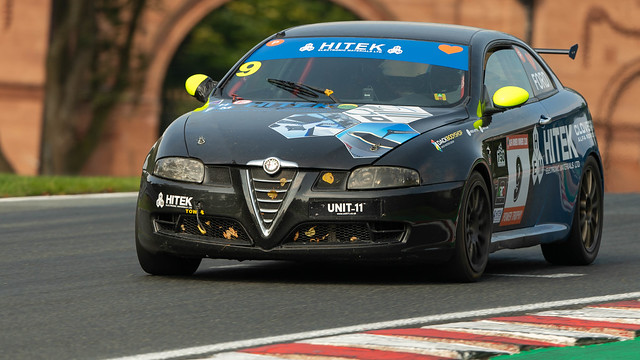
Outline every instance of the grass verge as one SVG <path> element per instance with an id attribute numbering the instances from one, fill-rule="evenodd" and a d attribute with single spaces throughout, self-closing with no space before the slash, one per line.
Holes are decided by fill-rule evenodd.
<path id="1" fill-rule="evenodd" d="M 57 195 L 78 194 L 97 193 L 120 192 L 137 192 L 139 188 L 140 177 L 94 177 L 72 176 L 26 176 L 0 173 L 0 198 L 5 197 L 33 196 L 42 195 Z"/>
<path id="2" fill-rule="evenodd" d="M 599 360 L 622 359 L 640 359 L 640 338 L 635 339 L 595 345 L 583 346 L 572 346 L 557 348 L 550 348 L 533 350 L 511 355 L 492 357 L 491 360 L 546 360 L 550 359 L 557 360 Z"/>

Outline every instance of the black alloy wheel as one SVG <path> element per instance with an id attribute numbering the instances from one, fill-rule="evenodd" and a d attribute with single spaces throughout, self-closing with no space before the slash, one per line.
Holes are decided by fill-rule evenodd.
<path id="1" fill-rule="evenodd" d="M 487 265 L 491 238 L 492 210 L 489 193 L 483 177 L 475 171 L 470 177 L 464 192 L 460 209 L 456 231 L 455 252 L 448 265 L 451 277 L 456 280 L 464 282 L 470 282 L 477 281 L 482 275 Z"/>
<path id="2" fill-rule="evenodd" d="M 596 173 L 592 168 L 588 168 L 583 177 L 580 188 L 579 199 L 579 213 L 578 222 L 580 229 L 580 238 L 584 248 L 588 252 L 593 252 L 596 244 L 596 238 L 600 238 L 602 211 L 601 207 L 602 203 L 602 197 L 600 194 L 600 183 L 596 177 Z"/>
<path id="3" fill-rule="evenodd" d="M 575 206 L 573 220 L 569 236 L 565 241 L 561 242 L 541 245 L 543 255 L 549 263 L 561 265 L 588 265 L 594 261 L 598 253 L 601 241 L 603 222 L 603 192 L 602 179 L 599 167 L 594 158 L 589 157 L 585 163 Z"/>

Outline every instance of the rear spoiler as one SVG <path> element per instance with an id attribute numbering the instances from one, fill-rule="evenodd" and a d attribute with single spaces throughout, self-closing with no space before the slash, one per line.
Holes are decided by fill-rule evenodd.
<path id="1" fill-rule="evenodd" d="M 559 54 L 568 55 L 571 59 L 575 59 L 578 48 L 578 44 L 574 44 L 570 49 L 548 49 L 538 48 L 534 49 L 537 53 L 542 54 Z"/>

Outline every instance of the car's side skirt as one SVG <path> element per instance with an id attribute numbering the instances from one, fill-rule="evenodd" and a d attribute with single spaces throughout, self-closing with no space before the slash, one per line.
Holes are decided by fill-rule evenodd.
<path id="1" fill-rule="evenodd" d="M 568 235 L 569 227 L 564 224 L 544 224 L 531 227 L 519 229 L 498 232 L 493 234 L 491 241 L 490 252 L 494 252 L 503 249 L 513 249 L 534 246 L 543 243 L 548 243 L 558 241 L 564 239 Z"/>

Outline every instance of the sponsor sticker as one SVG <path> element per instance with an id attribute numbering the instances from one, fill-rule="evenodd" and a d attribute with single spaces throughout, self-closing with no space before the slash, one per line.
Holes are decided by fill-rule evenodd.
<path id="1" fill-rule="evenodd" d="M 545 175 L 573 169 L 580 168 L 579 155 L 574 140 L 575 135 L 579 142 L 592 135 L 592 129 L 587 121 L 573 125 L 564 125 L 546 129 L 542 129 L 538 127 L 534 128 L 532 137 L 533 141 L 533 151 L 531 160 L 532 168 L 532 177 L 534 185 L 540 183 Z"/>
<path id="2" fill-rule="evenodd" d="M 565 125 L 551 128 L 542 131 L 542 144 L 544 148 L 543 155 L 545 164 L 549 164 L 571 160 L 572 160 L 578 157 L 578 153 L 573 140 L 573 132 L 570 128 L 570 125 Z"/>
<path id="3" fill-rule="evenodd" d="M 479 132 L 482 133 L 486 130 L 488 129 L 488 127 L 484 127 L 480 126 L 478 128 L 468 129 L 466 129 L 467 135 L 470 136 Z"/>
<path id="4" fill-rule="evenodd" d="M 543 90 L 550 89 L 552 88 L 552 84 L 547 75 L 544 71 L 540 71 L 535 73 L 531 74 L 531 77 L 534 84 L 537 90 Z"/>
<path id="5" fill-rule="evenodd" d="M 458 130 L 454 132 L 443 137 L 439 139 L 433 140 L 435 139 L 431 139 L 431 142 L 438 151 L 442 152 L 444 148 L 454 143 L 456 138 L 460 137 L 463 133 L 462 130 Z"/>
<path id="6" fill-rule="evenodd" d="M 189 209 L 193 208 L 192 203 L 193 197 L 177 195 L 167 194 L 166 195 L 160 192 L 156 201 L 156 207 L 160 208 L 169 207 L 174 208 Z"/>
<path id="7" fill-rule="evenodd" d="M 508 185 L 508 177 L 501 177 L 494 180 L 494 186 L 495 200 L 494 204 L 495 206 L 493 216 L 493 223 L 498 224 L 501 222 L 507 195 Z"/>
<path id="8" fill-rule="evenodd" d="M 576 140 L 579 142 L 595 139 L 595 134 L 592 122 L 585 121 L 573 125 L 574 132 L 576 136 Z"/>
<path id="9" fill-rule="evenodd" d="M 464 51 L 463 47 L 459 46 L 454 46 L 446 44 L 442 44 L 438 46 L 438 49 L 448 55 L 455 54 Z"/>
<path id="10" fill-rule="evenodd" d="M 503 211 L 502 218 L 500 222 L 500 226 L 514 225 L 519 224 L 522 220 L 523 215 L 525 207 L 521 206 L 522 207 L 516 207 L 505 209 Z"/>
<path id="11" fill-rule="evenodd" d="M 506 155 L 501 143 L 500 143 L 496 152 L 497 163 L 498 167 L 505 167 L 506 165 Z"/>
<path id="12" fill-rule="evenodd" d="M 501 222 L 503 211 L 505 209 L 501 208 L 495 208 L 493 214 L 493 222 L 494 224 L 498 224 Z"/>
<path id="13" fill-rule="evenodd" d="M 265 45 L 271 47 L 281 45 L 286 40 L 282 39 L 277 39 L 269 41 L 269 42 Z"/>
<path id="14" fill-rule="evenodd" d="M 501 206 L 505 204 L 505 200 L 507 195 L 507 188 L 508 178 L 506 177 L 501 177 L 496 180 L 495 189 L 495 197 L 496 195 L 495 204 L 497 206 Z"/>

